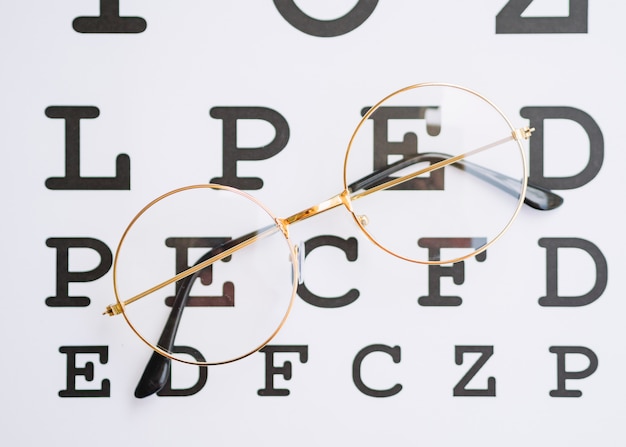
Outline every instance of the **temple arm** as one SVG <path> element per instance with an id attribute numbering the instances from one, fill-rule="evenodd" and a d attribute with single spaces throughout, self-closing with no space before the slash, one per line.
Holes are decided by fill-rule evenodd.
<path id="1" fill-rule="evenodd" d="M 413 157 L 401 160 L 366 176 L 354 182 L 348 186 L 350 193 L 371 188 L 387 181 L 390 175 L 415 164 L 424 162 L 435 163 L 453 157 L 447 154 L 431 152 L 417 154 Z M 450 165 L 477 177 L 515 197 L 519 194 L 520 181 L 466 160 L 460 160 Z M 540 210 L 551 210 L 560 206 L 563 202 L 563 198 L 549 190 L 528 182 L 527 191 L 523 202 L 531 207 Z"/>
<path id="2" fill-rule="evenodd" d="M 183 311 L 189 299 L 191 288 L 196 278 L 200 275 L 202 269 L 180 280 L 180 286 L 174 300 L 164 328 L 158 342 L 158 347 L 167 352 L 172 352 L 176 335 L 182 316 Z M 154 351 L 135 390 L 135 397 L 140 398 L 146 397 L 160 391 L 166 384 L 170 373 L 171 359 Z M 198 260 L 195 265 L 199 264 L 216 256 L 268 230 L 271 227 L 265 227 L 235 239 L 230 240 L 211 249 Z"/>

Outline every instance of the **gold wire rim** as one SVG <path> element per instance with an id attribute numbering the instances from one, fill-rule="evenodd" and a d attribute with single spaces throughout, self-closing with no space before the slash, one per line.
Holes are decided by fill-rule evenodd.
<path id="1" fill-rule="evenodd" d="M 353 209 L 350 196 L 348 193 L 343 203 L 357 225 L 369 240 L 375 245 L 384 251 L 400 259 L 417 264 L 432 265 L 452 264 L 475 256 L 486 250 L 503 236 L 510 227 L 522 208 L 526 194 L 528 177 L 528 169 L 526 156 L 519 138 L 514 138 L 519 150 L 522 163 L 522 187 L 517 205 L 512 215 L 501 231 L 483 246 L 465 255 L 450 259 L 435 261 L 410 258 L 393 251 L 385 246 L 372 236 L 362 223 L 359 217 Z M 516 130 L 508 118 L 499 107 L 483 95 L 469 88 L 451 83 L 425 82 L 404 87 L 389 94 L 380 100 L 365 113 L 354 130 L 348 144 L 344 160 L 343 175 L 344 191 L 348 191 L 349 182 L 347 176 L 348 160 L 356 135 L 374 112 L 388 100 L 402 93 L 422 87 L 448 87 L 467 92 L 482 100 L 495 109 L 509 127 L 513 134 Z"/>
<path id="2" fill-rule="evenodd" d="M 384 251 L 396 257 L 413 263 L 435 265 L 455 263 L 476 255 L 484 251 L 503 236 L 505 232 L 509 229 L 522 207 L 526 193 L 528 172 L 526 157 L 520 139 L 516 137 L 517 131 L 503 112 L 492 102 L 484 96 L 471 89 L 458 85 L 446 83 L 427 82 L 407 86 L 388 95 L 379 101 L 367 111 L 357 125 L 351 137 L 345 154 L 343 171 L 344 191 L 336 197 L 342 199 L 337 201 L 336 205 L 342 204 L 347 208 L 356 224 L 370 241 Z M 184 363 L 203 366 L 217 365 L 231 363 L 244 358 L 263 348 L 274 338 L 284 325 L 292 309 L 297 289 L 299 269 L 296 251 L 288 236 L 287 227 L 291 222 L 287 219 L 277 218 L 264 204 L 254 197 L 240 190 L 228 186 L 209 183 L 205 184 L 191 185 L 175 189 L 164 194 L 147 204 L 131 221 L 122 235 L 115 254 L 113 269 L 114 292 L 116 300 L 127 323 L 138 337 L 155 351 L 168 358 Z M 491 240 L 481 247 L 465 255 L 453 259 L 433 261 L 409 258 L 387 248 L 371 235 L 361 222 L 359 218 L 352 209 L 352 203 L 348 190 L 347 165 L 353 142 L 358 132 L 370 116 L 384 103 L 391 98 L 401 93 L 418 88 L 429 86 L 438 86 L 454 88 L 472 94 L 485 102 L 497 111 L 507 124 L 513 135 L 519 150 L 523 172 L 521 193 L 516 207 L 509 220 L 500 232 Z M 239 356 L 219 362 L 202 362 L 186 360 L 175 356 L 150 342 L 136 329 L 129 319 L 125 311 L 125 304 L 120 298 L 117 286 L 117 263 L 123 243 L 128 233 L 137 220 L 149 209 L 158 202 L 174 194 L 187 190 L 205 188 L 230 191 L 250 200 L 265 211 L 272 219 L 281 231 L 289 247 L 292 266 L 293 287 L 290 300 L 284 315 L 279 324 L 269 337 L 255 348 Z M 335 204 L 332 205 L 320 211 L 333 208 Z"/>
<path id="3" fill-rule="evenodd" d="M 264 210 L 278 227 L 280 220 L 260 201 L 254 197 L 238 189 L 223 185 L 207 183 L 190 185 L 171 190 L 154 199 L 142 208 L 129 223 L 121 237 L 116 250 L 113 265 L 113 283 L 115 299 L 127 324 L 136 335 L 153 350 L 170 359 L 183 363 L 200 366 L 213 366 L 231 363 L 249 356 L 266 346 L 278 333 L 284 325 L 293 307 L 297 290 L 298 278 L 298 261 L 295 248 L 287 235 L 284 231 L 280 231 L 288 245 L 291 259 L 293 284 L 291 296 L 286 311 L 278 325 L 270 335 L 259 345 L 241 355 L 218 362 L 203 362 L 193 361 L 178 357 L 147 340 L 133 324 L 126 313 L 124 301 L 120 297 L 117 280 L 118 276 L 118 260 L 123 245 L 130 230 L 142 215 L 155 205 L 168 197 L 181 192 L 197 189 L 211 189 L 228 191 L 239 195 L 251 201 Z"/>

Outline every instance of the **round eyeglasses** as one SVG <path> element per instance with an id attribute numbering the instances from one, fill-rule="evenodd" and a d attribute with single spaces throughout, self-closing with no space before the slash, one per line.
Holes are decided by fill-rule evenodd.
<path id="1" fill-rule="evenodd" d="M 298 286 L 302 255 L 289 238 L 290 225 L 337 207 L 344 207 L 367 239 L 385 251 L 407 261 L 426 264 L 451 264 L 482 253 L 506 232 L 524 203 L 544 211 L 559 206 L 563 199 L 548 190 L 527 184 L 527 167 L 522 141 L 532 134 L 531 128 L 515 128 L 501 111 L 485 97 L 465 87 L 441 83 L 421 83 L 398 90 L 362 112 L 362 117 L 349 142 L 343 165 L 343 191 L 329 199 L 285 218 L 277 217 L 255 198 L 232 187 L 214 184 L 192 185 L 168 192 L 146 205 L 128 225 L 118 245 L 113 266 L 114 289 L 117 303 L 107 307 L 106 315 L 122 314 L 134 332 L 155 351 L 136 392 L 138 398 L 151 393 L 169 372 L 169 359 L 200 365 L 218 365 L 241 359 L 261 349 L 279 332 L 290 312 Z M 176 250 L 177 275 L 172 276 L 170 261 L 172 247 Z M 176 348 L 175 343 L 194 347 L 194 355 Z M 447 240 L 447 244 L 431 245 L 431 240 Z M 195 251 L 197 258 L 191 263 L 188 258 Z M 219 282 L 214 280 L 214 271 L 219 271 Z M 156 283 L 155 278 L 170 278 Z"/>

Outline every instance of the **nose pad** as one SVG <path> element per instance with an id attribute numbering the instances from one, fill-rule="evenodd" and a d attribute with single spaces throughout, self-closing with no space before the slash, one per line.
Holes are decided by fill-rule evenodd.
<path id="1" fill-rule="evenodd" d="M 303 241 L 299 241 L 298 245 L 296 247 L 296 256 L 298 264 L 298 284 L 302 284 L 304 281 L 304 262 L 306 253 L 305 252 L 305 245 Z"/>
<path id="2" fill-rule="evenodd" d="M 298 285 L 302 284 L 304 281 L 304 269 L 305 249 L 304 242 L 300 241 L 297 245 L 294 246 L 295 256 L 297 265 Z M 293 281 L 293 269 L 292 271 L 292 283 Z"/>

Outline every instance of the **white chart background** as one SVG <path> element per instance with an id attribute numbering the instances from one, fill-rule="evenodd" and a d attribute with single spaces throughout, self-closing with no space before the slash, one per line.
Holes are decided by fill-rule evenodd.
<path id="1" fill-rule="evenodd" d="M 75 17 L 99 15 L 98 0 L 2 1 L 0 5 L 0 145 L 2 152 L 2 273 L 4 293 L 0 324 L 2 339 L 0 439 L 4 445 L 331 445 L 626 446 L 624 431 L 624 284 L 624 166 L 625 43 L 623 27 L 626 3 L 618 1 L 533 0 L 524 16 L 567 17 L 570 3 L 581 4 L 588 32 L 584 32 L 496 33 L 496 17 L 507 0 L 382 0 L 360 27 L 337 37 L 315 37 L 291 26 L 272 1 L 120 0 L 120 16 L 142 16 L 148 27 L 141 33 L 78 33 L 71 27 Z M 307 259 L 307 284 L 322 296 L 358 288 L 360 299 L 341 309 L 318 308 L 298 298 L 288 323 L 273 344 L 309 346 L 306 364 L 294 354 L 276 354 L 275 365 L 292 362 L 292 377 L 274 376 L 274 387 L 290 389 L 289 396 L 261 396 L 256 392 L 265 387 L 265 355 L 260 353 L 232 365 L 210 368 L 207 384 L 193 396 L 135 398 L 132 393 L 150 352 L 119 319 L 104 318 L 100 312 L 113 301 L 112 271 L 94 281 L 70 284 L 70 296 L 89 296 L 90 306 L 56 307 L 45 304 L 56 293 L 56 249 L 45 244 L 49 238 L 88 237 L 98 239 L 113 251 L 126 224 L 146 202 L 169 189 L 222 176 L 222 121 L 208 115 L 214 106 L 265 106 L 277 111 L 289 122 L 290 138 L 286 148 L 268 160 L 238 163 L 238 174 L 262 177 L 264 188 L 252 192 L 282 217 L 340 191 L 344 148 L 364 106 L 403 86 L 426 80 L 463 84 L 487 95 L 521 126 L 527 124 L 519 110 L 536 106 L 572 107 L 586 112 L 601 129 L 605 153 L 595 178 L 576 188 L 559 191 L 565 204 L 550 214 L 524 209 L 506 238 L 491 249 L 486 262 L 466 261 L 464 284 L 441 278 L 442 292 L 464 298 L 459 307 L 421 307 L 416 299 L 428 293 L 428 267 L 405 264 L 371 247 L 341 210 L 294 228 L 295 241 L 326 234 L 359 239 L 359 260 L 348 263 L 340 250 L 322 249 Z M 601 296 L 585 306 L 544 307 L 537 303 L 548 287 L 546 249 L 538 244 L 541 238 L 579 238 L 596 245 L 608 266 L 608 280 Z M 81 121 L 81 176 L 113 177 L 118 153 L 129 154 L 131 166 L 131 190 L 51 191 L 44 181 L 65 175 L 65 121 L 45 116 L 49 106 L 96 106 L 101 116 Z M 544 131 L 545 177 L 575 177 L 590 161 L 590 141 L 582 127 L 571 120 L 550 120 Z M 585 346 L 598 356 L 598 370 L 584 379 L 567 381 L 567 388 L 582 391 L 582 397 L 551 397 L 557 386 L 557 355 L 549 351 L 553 346 Z M 583 295 L 598 282 L 596 264 L 583 249 L 559 249 L 558 290 L 561 296 Z M 93 381 L 75 377 L 76 389 L 100 389 L 104 380 L 110 381 L 109 397 L 60 397 L 67 384 L 67 355 L 58 350 L 64 346 L 107 346 L 106 363 L 93 354 L 76 355 L 78 368 L 93 363 Z M 492 346 L 494 353 L 467 387 L 485 389 L 489 376 L 496 379 L 495 397 L 453 396 L 453 389 L 478 357 L 467 353 L 461 366 L 455 363 L 455 346 Z M 372 389 L 403 385 L 397 395 L 379 399 L 362 394 L 353 381 L 352 368 L 356 353 L 373 343 L 401 347 L 401 361 L 395 364 L 387 354 L 373 354 L 362 363 L 363 379 Z M 320 20 L 337 19 L 354 7 L 357 1 L 296 1 L 305 14 Z M 261 146 L 273 138 L 270 127 L 249 122 L 239 135 L 240 146 Z M 78 250 L 70 253 L 70 271 L 91 270 L 100 261 L 94 251 Z M 190 387 L 198 377 L 197 367 L 173 366 L 173 385 Z M 567 355 L 567 371 L 583 371 L 590 362 L 583 355 Z"/>

